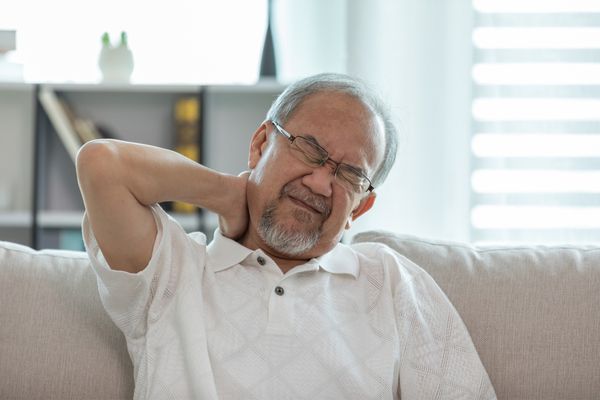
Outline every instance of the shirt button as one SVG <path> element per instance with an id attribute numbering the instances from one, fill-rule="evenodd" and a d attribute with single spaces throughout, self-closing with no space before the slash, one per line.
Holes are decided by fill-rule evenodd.
<path id="1" fill-rule="evenodd" d="M 257 258 L 257 262 L 262 266 L 265 265 L 266 261 L 262 256 L 258 256 Z"/>
<path id="2" fill-rule="evenodd" d="M 284 289 L 282 287 L 278 286 L 275 289 L 275 293 L 280 296 L 283 296 L 284 294 Z"/>

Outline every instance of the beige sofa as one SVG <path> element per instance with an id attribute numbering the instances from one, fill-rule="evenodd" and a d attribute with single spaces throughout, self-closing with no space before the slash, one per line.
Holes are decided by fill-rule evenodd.
<path id="1" fill-rule="evenodd" d="M 600 399 L 600 246 L 480 248 L 382 232 L 369 232 L 356 236 L 355 241 L 378 241 L 386 243 L 427 270 L 444 290 L 462 316 L 493 382 L 499 399 L 524 400 Z M 131 398 L 133 389 L 132 368 L 122 336 L 104 312 L 99 300 L 95 279 L 84 253 L 59 251 L 35 251 L 15 244 L 0 242 L 0 399 L 108 399 Z"/>

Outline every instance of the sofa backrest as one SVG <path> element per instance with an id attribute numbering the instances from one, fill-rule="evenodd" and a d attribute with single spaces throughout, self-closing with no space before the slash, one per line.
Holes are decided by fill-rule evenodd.
<path id="1" fill-rule="evenodd" d="M 499 399 L 521 400 L 598 399 L 600 395 L 600 247 L 567 246 L 545 247 L 476 248 L 461 244 L 421 239 L 416 237 L 375 231 L 357 235 L 353 241 L 375 241 L 387 244 L 428 271 L 454 304 L 466 324 L 493 383 Z M 11 243 L 0 242 L 0 399 L 82 399 L 86 398 L 113 399 L 131 399 L 133 395 L 133 372 L 123 336 L 103 310 L 98 294 L 95 278 L 85 252 L 37 251 Z"/>
<path id="2" fill-rule="evenodd" d="M 600 246 L 553 246 L 473 247 L 463 244 L 424 239 L 382 231 L 372 231 L 355 235 L 353 242 L 376 242 L 385 243 L 429 272 L 453 303 L 467 326 L 495 388 L 499 399 L 522 400 L 600 399 Z"/>
<path id="3" fill-rule="evenodd" d="M 82 252 L 52 251 L 37 252 L 27 247 L 0 241 L 0 399 L 131 399 L 133 395 L 133 372 L 124 337 L 103 310 L 99 297 L 95 279 L 86 254 Z"/>

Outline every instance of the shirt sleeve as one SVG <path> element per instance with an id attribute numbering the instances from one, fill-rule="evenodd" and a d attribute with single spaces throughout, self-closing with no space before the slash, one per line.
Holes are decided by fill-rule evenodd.
<path id="1" fill-rule="evenodd" d="M 200 238 L 195 241 L 187 235 L 183 228 L 164 211 L 159 205 L 155 204 L 151 208 L 157 227 L 157 233 L 150 261 L 142 271 L 133 273 L 111 269 L 103 255 L 91 228 L 87 215 L 84 215 L 82 227 L 85 246 L 91 262 L 91 267 L 96 275 L 99 294 L 104 307 L 111 318 L 128 339 L 135 340 L 144 336 L 152 323 L 158 321 L 177 291 L 185 285 L 186 269 L 204 265 L 203 259 L 206 246 L 206 237 L 199 233 Z"/>
<path id="2" fill-rule="evenodd" d="M 393 296 L 400 347 L 398 378 L 398 395 L 402 400 L 423 399 L 443 399 L 452 398 L 490 400 L 496 398 L 493 387 L 465 325 L 458 313 L 444 293 L 428 273 L 409 260 L 398 254 L 388 254 L 387 261 L 395 265 L 392 269 L 399 273 Z"/>

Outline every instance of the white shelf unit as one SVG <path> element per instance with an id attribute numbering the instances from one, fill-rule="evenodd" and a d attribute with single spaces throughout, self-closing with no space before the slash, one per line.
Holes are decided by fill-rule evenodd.
<path id="1" fill-rule="evenodd" d="M 29 228 L 32 222 L 31 213 L 27 211 L 2 211 L 0 214 L 0 227 L 7 228 Z"/>
<path id="2" fill-rule="evenodd" d="M 35 85 L 30 83 L 6 82 L 0 82 L 0 187 L 2 202 L 2 207 L 0 211 L 0 240 L 8 240 L 21 241 L 26 240 L 31 222 L 30 218 L 33 177 L 33 151 L 35 100 Z"/>
<path id="3" fill-rule="evenodd" d="M 6 92 L 7 91 L 31 91 L 35 86 L 36 85 L 32 83 L 20 82 L 1 82 L 0 80 L 0 91 Z"/>
<path id="4" fill-rule="evenodd" d="M 100 93 L 104 92 L 117 93 L 197 93 L 204 87 L 197 85 L 172 85 L 150 84 L 111 83 L 44 83 L 39 85 L 44 88 L 48 88 L 60 92 L 77 92 L 88 93 L 92 92 Z"/>
<path id="5" fill-rule="evenodd" d="M 39 226 L 43 228 L 60 229 L 65 228 L 80 229 L 83 218 L 83 211 L 74 211 L 68 212 L 62 211 L 46 211 L 40 213 L 38 217 L 39 221 Z M 199 215 L 195 214 L 169 213 L 173 218 L 179 222 L 186 231 L 193 231 L 197 229 L 201 222 Z M 31 217 L 26 220 L 30 223 Z"/>
<path id="6" fill-rule="evenodd" d="M 202 114 L 202 163 L 208 166 L 228 173 L 238 173 L 246 168 L 248 146 L 252 133 L 264 119 L 269 106 L 285 86 L 271 80 L 251 85 L 195 85 L 101 84 L 63 83 L 0 83 L 0 183 L 4 179 L 9 181 L 14 191 L 9 209 L 0 211 L 0 240 L 16 241 L 31 246 L 33 235 L 27 234 L 35 223 L 42 239 L 37 244 L 38 248 L 56 247 L 58 242 L 56 238 L 60 231 L 80 229 L 83 212 L 83 205 L 76 182 L 75 169 L 61 142 L 44 115 L 36 121 L 36 113 L 43 113 L 36 100 L 37 89 L 46 88 L 52 89 L 67 101 L 79 115 L 109 128 L 121 139 L 169 148 L 174 146 L 172 108 L 175 100 L 180 96 L 198 95 L 201 100 Z M 41 185 L 38 189 L 38 211 L 34 219 L 32 206 L 34 175 L 34 142 L 42 133 L 44 142 L 41 171 Z M 203 227 L 209 237 L 216 226 L 209 217 L 206 222 L 198 215 L 172 214 L 186 230 L 193 231 Z"/>
<path id="7" fill-rule="evenodd" d="M 80 228 L 83 217 L 83 211 L 43 211 L 38 214 L 38 223 L 41 228 L 50 228 L 54 229 L 67 228 Z M 2 211 L 0 214 L 0 227 L 5 228 L 29 228 L 32 223 L 32 216 L 30 211 Z M 190 231 L 197 229 L 201 222 L 200 217 L 196 214 L 170 213 L 171 216 L 180 223 L 185 230 Z"/>

